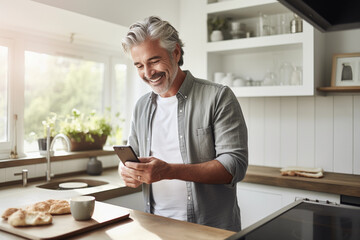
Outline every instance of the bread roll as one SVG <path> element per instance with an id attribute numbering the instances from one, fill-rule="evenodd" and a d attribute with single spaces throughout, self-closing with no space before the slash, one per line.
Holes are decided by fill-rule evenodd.
<path id="1" fill-rule="evenodd" d="M 51 224 L 52 222 L 52 218 L 51 214 L 44 212 L 30 212 L 26 210 L 19 209 L 19 210 L 9 216 L 8 221 L 9 224 L 15 227 L 26 226 L 33 226 Z"/>
<path id="2" fill-rule="evenodd" d="M 50 199 L 50 200 L 45 201 L 49 203 L 50 203 L 50 208 L 48 212 L 53 215 L 65 214 L 69 214 L 71 212 L 70 209 L 70 205 L 68 201 L 64 200 L 54 200 Z"/>
<path id="3" fill-rule="evenodd" d="M 51 205 L 47 202 L 45 201 L 41 201 L 43 202 L 38 202 L 27 207 L 26 210 L 30 212 L 48 212 L 50 208 Z"/>
<path id="4" fill-rule="evenodd" d="M 19 209 L 17 208 L 8 208 L 7 211 L 6 209 L 2 215 L 2 218 L 6 220 L 9 219 L 7 218 Z"/>
<path id="5" fill-rule="evenodd" d="M 298 167 L 287 167 L 280 169 L 281 175 L 286 176 L 300 176 L 314 178 L 319 178 L 323 177 L 323 169 L 321 168 L 316 168 Z"/>

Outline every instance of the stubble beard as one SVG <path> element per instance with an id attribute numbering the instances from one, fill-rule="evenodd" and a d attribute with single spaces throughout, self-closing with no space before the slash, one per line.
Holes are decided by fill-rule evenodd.
<path id="1" fill-rule="evenodd" d="M 151 85 L 152 84 L 148 83 L 156 94 L 161 95 L 162 95 L 169 91 L 173 84 L 177 75 L 178 71 L 178 67 L 174 64 L 173 65 L 175 69 L 175 70 L 172 76 L 169 76 L 165 81 L 164 86 L 159 86 L 159 87 Z M 167 76 L 165 75 L 167 74 L 163 73 L 164 76 Z"/>

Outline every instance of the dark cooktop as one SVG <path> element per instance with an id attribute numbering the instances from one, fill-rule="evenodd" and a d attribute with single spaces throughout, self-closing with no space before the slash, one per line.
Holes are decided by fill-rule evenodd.
<path id="1" fill-rule="evenodd" d="M 284 208 L 238 233 L 228 238 L 228 240 L 238 239 L 243 240 L 267 240 L 271 239 L 292 240 L 302 239 L 307 240 L 360 240 L 360 208 L 346 205 L 340 205 L 303 201 L 299 201 Z"/>

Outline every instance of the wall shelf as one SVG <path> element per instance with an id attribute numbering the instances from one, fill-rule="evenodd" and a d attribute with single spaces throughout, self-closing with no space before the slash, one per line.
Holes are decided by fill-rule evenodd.
<path id="1" fill-rule="evenodd" d="M 323 92 L 360 92 L 360 86 L 337 86 L 333 87 L 318 87 L 317 90 Z"/>
<path id="2" fill-rule="evenodd" d="M 219 83 L 223 83 L 221 79 L 215 80 L 215 73 L 233 74 L 234 79 L 253 79 L 251 80 L 262 82 L 269 73 L 275 74 L 275 83 L 267 84 L 272 86 L 246 86 L 238 87 L 231 83 L 227 83 L 232 89 L 237 97 L 287 96 L 314 96 L 316 87 L 319 83 L 315 79 L 322 79 L 323 66 L 319 56 L 323 56 L 323 40 L 321 34 L 317 31 L 307 22 L 303 21 L 303 27 L 302 32 L 294 33 L 289 33 L 291 29 L 280 31 L 278 25 L 271 27 L 275 30 L 272 35 L 260 35 L 256 33 L 259 25 L 259 13 L 265 14 L 268 19 L 272 19 L 273 22 L 286 21 L 286 26 L 290 26 L 290 21 L 293 17 L 292 12 L 281 4 L 276 0 L 233 0 L 211 3 L 207 3 L 205 10 L 207 20 L 215 16 L 219 16 L 231 18 L 231 21 L 238 21 L 244 24 L 246 32 L 250 33 L 250 37 L 244 38 L 233 39 L 229 31 L 225 31 L 224 36 L 224 40 L 211 42 L 209 31 L 207 42 L 205 43 L 207 75 L 207 79 Z M 280 83 L 281 78 L 280 74 L 281 68 L 285 63 L 290 63 L 294 68 L 297 67 L 302 70 L 302 81 L 291 86 L 287 83 Z M 290 76 L 286 76 L 288 81 Z"/>

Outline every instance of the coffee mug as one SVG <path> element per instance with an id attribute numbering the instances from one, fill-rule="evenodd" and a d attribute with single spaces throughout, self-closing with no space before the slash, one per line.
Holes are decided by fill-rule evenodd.
<path id="1" fill-rule="evenodd" d="M 79 196 L 70 199 L 70 205 L 71 213 L 75 220 L 79 221 L 90 220 L 92 216 L 94 211 L 95 203 L 95 197 L 91 196 Z"/>

